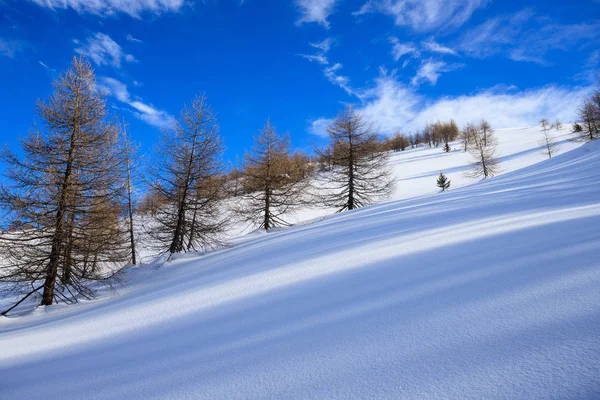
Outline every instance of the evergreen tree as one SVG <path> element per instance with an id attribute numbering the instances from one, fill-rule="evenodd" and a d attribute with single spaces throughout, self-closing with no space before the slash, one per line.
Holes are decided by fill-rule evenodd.
<path id="1" fill-rule="evenodd" d="M 449 189 L 451 181 L 447 179 L 447 177 L 442 173 L 441 172 L 437 180 L 436 185 L 442 190 L 440 191 L 445 191 Z"/>

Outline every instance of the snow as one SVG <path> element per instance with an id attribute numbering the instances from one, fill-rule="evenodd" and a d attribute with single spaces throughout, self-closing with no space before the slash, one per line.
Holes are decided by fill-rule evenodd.
<path id="1" fill-rule="evenodd" d="M 373 399 L 428 398 L 495 399 L 600 398 L 600 173 L 600 142 L 583 145 L 563 141 L 560 155 L 546 161 L 537 144 L 539 130 L 533 129 L 498 131 L 503 175 L 476 183 L 462 175 L 470 158 L 458 150 L 445 155 L 438 149 L 416 149 L 392 155 L 400 184 L 394 200 L 267 234 L 253 233 L 236 242 L 233 247 L 201 256 L 188 255 L 161 266 L 159 262 L 128 271 L 129 284 L 103 299 L 70 306 L 39 308 L 27 316 L 0 319 L 0 399 L 48 398 L 126 399 Z M 441 169 L 453 180 L 450 192 L 438 193 L 434 180 Z M 296 214 L 297 220 L 320 217 L 321 210 Z"/>

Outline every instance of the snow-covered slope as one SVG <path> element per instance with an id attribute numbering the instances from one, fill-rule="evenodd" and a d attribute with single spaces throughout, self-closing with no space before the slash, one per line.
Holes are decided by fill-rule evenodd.
<path id="1" fill-rule="evenodd" d="M 600 399 L 600 143 L 590 143 L 549 160 L 445 193 L 389 202 L 266 235 L 258 235 L 234 247 L 201 257 L 182 259 L 157 269 L 151 266 L 130 271 L 130 284 L 112 299 L 38 310 L 22 318 L 0 318 L 0 399 L 48 398 L 126 399 L 396 399 L 400 398 L 523 399 Z"/>
<path id="2" fill-rule="evenodd" d="M 470 154 L 466 153 L 459 142 L 454 142 L 451 147 L 453 151 L 446 153 L 440 148 L 419 147 L 401 152 L 390 152 L 390 165 L 397 182 L 397 189 L 390 200 L 402 200 L 437 193 L 436 180 L 441 171 L 451 180 L 451 189 L 474 183 L 479 179 L 467 177 L 470 168 L 470 164 L 473 160 Z M 494 133 L 498 140 L 497 153 L 500 162 L 499 169 L 499 175 L 517 170 L 544 160 L 548 158 L 540 144 L 542 133 L 539 127 L 498 129 Z M 548 132 L 557 145 L 559 154 L 567 152 L 578 147 L 582 143 L 572 141 L 573 136 L 571 124 L 558 131 L 552 130 Z M 297 224 L 330 215 L 337 210 L 322 208 L 314 208 L 302 210 L 286 217 L 286 221 Z M 234 238 L 253 229 L 244 224 L 235 224 L 230 231 Z"/>

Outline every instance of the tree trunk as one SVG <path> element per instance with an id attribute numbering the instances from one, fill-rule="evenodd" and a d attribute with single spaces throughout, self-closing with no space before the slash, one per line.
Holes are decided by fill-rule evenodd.
<path id="1" fill-rule="evenodd" d="M 72 170 L 73 156 L 75 145 L 75 138 L 76 132 L 75 128 L 71 134 L 70 143 L 65 172 L 61 188 L 59 200 L 57 208 L 55 227 L 46 275 L 41 305 L 49 305 L 53 304 L 55 284 L 58 271 L 58 267 L 63 239 L 63 235 L 64 217 L 66 209 L 66 200 L 69 187 Z"/>
<path id="2" fill-rule="evenodd" d="M 194 208 L 190 230 L 189 238 L 187 246 L 187 250 L 190 251 L 193 247 L 193 243 L 195 232 L 195 227 L 197 215 L 198 199 L 196 195 L 195 205 L 194 203 Z"/>
<path id="3" fill-rule="evenodd" d="M 265 199 L 264 220 L 264 229 L 268 231 L 271 227 L 270 226 L 270 197 L 271 195 L 270 190 L 270 186 L 267 184 L 265 188 Z"/>
<path id="4" fill-rule="evenodd" d="M 198 133 L 196 129 L 193 137 L 193 141 L 189 159 L 187 167 L 186 176 L 182 186 L 183 193 L 182 193 L 180 202 L 178 208 L 178 217 L 173 239 L 169 251 L 171 254 L 183 251 L 184 235 L 184 230 L 185 214 L 187 210 L 187 199 L 191 177 L 192 170 L 197 144 L 196 142 Z"/>
<path id="5" fill-rule="evenodd" d="M 136 265 L 137 261 L 136 259 L 135 236 L 134 232 L 133 211 L 132 197 L 131 182 L 131 163 L 129 151 L 130 151 L 128 142 L 125 136 L 126 156 L 127 180 L 128 208 L 129 224 L 129 228 L 131 252 L 131 259 L 132 265 Z"/>

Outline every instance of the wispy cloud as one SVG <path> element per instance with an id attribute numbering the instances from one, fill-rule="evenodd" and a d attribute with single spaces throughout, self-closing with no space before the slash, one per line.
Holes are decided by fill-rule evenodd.
<path id="1" fill-rule="evenodd" d="M 334 43 L 334 39 L 328 38 L 323 41 L 318 43 L 309 43 L 311 47 L 312 47 L 318 50 L 315 54 L 300 54 L 298 55 L 312 62 L 314 62 L 324 66 L 323 72 L 325 76 L 330 82 L 339 87 L 351 95 L 355 95 L 356 94 L 350 85 L 350 79 L 346 76 L 340 75 L 339 70 L 344 66 L 339 63 L 330 63 L 328 56 L 328 53 L 331 47 Z"/>
<path id="2" fill-rule="evenodd" d="M 0 38 L 0 55 L 10 58 L 14 58 L 18 53 L 22 51 L 23 47 L 23 42 L 16 40 L 12 40 Z"/>
<path id="3" fill-rule="evenodd" d="M 162 129 L 171 129 L 175 124 L 175 118 L 165 111 L 158 109 L 153 106 L 142 101 L 142 99 L 132 97 L 127 88 L 126 84 L 116 79 L 108 77 L 101 77 L 98 84 L 99 88 L 105 90 L 120 102 L 129 106 L 129 110 L 137 118 L 149 124 Z"/>
<path id="4" fill-rule="evenodd" d="M 327 65 L 329 64 L 328 60 L 326 56 L 321 54 L 311 54 L 313 55 L 305 54 L 300 54 L 300 56 L 312 62 L 315 62 L 323 65 Z"/>
<path id="5" fill-rule="evenodd" d="M 417 87 L 405 84 L 398 80 L 394 72 L 389 73 L 384 69 L 380 69 L 380 74 L 370 87 L 354 90 L 359 101 L 355 109 L 379 128 L 382 134 L 391 135 L 398 130 L 414 132 L 421 129 L 429 122 L 453 119 L 460 125 L 486 118 L 496 128 L 507 128 L 536 126 L 540 118 L 550 116 L 566 122 L 574 120 L 582 100 L 592 92 L 593 86 L 574 87 L 551 85 L 525 90 L 521 90 L 511 85 L 499 85 L 474 93 L 457 96 L 442 96 L 432 101 L 417 92 Z M 319 136 L 326 136 L 326 129 L 332 118 L 321 117 L 311 121 L 308 128 L 310 133 Z"/>
<path id="6" fill-rule="evenodd" d="M 421 43 L 420 46 L 412 42 L 402 42 L 396 37 L 389 37 L 389 41 L 392 46 L 391 54 L 392 54 L 394 61 L 398 62 L 401 58 L 420 58 L 422 53 L 434 53 L 444 55 L 452 55 L 457 56 L 458 54 L 456 51 L 437 42 L 432 38 Z M 407 65 L 409 60 L 405 59 L 403 63 L 403 68 Z M 442 67 L 439 63 L 437 67 Z M 425 68 L 432 68 L 430 66 Z"/>
<path id="7" fill-rule="evenodd" d="M 130 34 L 128 34 L 126 38 L 127 38 L 128 41 L 138 43 L 143 43 L 143 41 L 134 37 Z"/>
<path id="8" fill-rule="evenodd" d="M 309 131 L 314 135 L 322 137 L 328 137 L 327 129 L 332 122 L 334 120 L 330 118 L 318 118 L 309 122 Z"/>
<path id="9" fill-rule="evenodd" d="M 463 52 L 473 57 L 484 58 L 496 55 L 503 55 L 515 61 L 522 61 L 546 64 L 546 57 L 549 52 L 555 50 L 563 51 L 570 50 L 579 45 L 587 45 L 599 42 L 597 33 L 600 28 L 600 23 L 558 24 L 545 17 L 538 16 L 530 9 L 525 9 L 515 14 L 505 15 L 492 18 L 477 26 L 465 32 L 460 38 L 459 47 Z"/>
<path id="10" fill-rule="evenodd" d="M 398 129 L 415 131 L 421 129 L 428 122 L 453 119 L 460 125 L 485 118 L 496 128 L 535 126 L 541 117 L 551 116 L 564 121 L 571 121 L 575 118 L 582 99 L 590 93 L 593 87 L 564 87 L 552 85 L 526 90 L 521 90 L 505 86 L 499 86 L 476 93 L 454 97 L 442 97 L 432 101 L 428 101 L 416 92 L 415 88 L 405 85 L 398 81 L 394 75 L 384 72 L 376 79 L 373 87 L 364 91 L 362 96 L 363 104 L 358 109 L 367 118 L 376 123 L 384 134 L 392 134 Z"/>
<path id="11" fill-rule="evenodd" d="M 487 5 L 490 0 L 368 0 L 360 9 L 353 14 L 358 15 L 362 15 L 375 12 L 384 14 L 393 17 L 396 25 L 408 27 L 415 31 L 422 32 L 432 31 L 437 29 L 446 30 L 454 29 L 459 27 L 469 20 L 474 11 Z"/>
<path id="12" fill-rule="evenodd" d="M 442 73 L 447 72 L 453 71 L 462 67 L 462 64 L 448 64 L 443 61 L 425 60 L 427 61 L 423 61 L 416 74 L 410 82 L 414 85 L 418 85 L 419 83 L 427 81 L 432 85 L 435 85 Z"/>
<path id="13" fill-rule="evenodd" d="M 100 66 L 112 66 L 116 68 L 120 68 L 123 61 L 128 62 L 135 62 L 136 60 L 133 55 L 125 53 L 119 44 L 117 43 L 107 35 L 99 32 L 87 38 L 83 43 L 77 40 L 73 41 L 81 47 L 75 48 L 75 52 L 90 58 L 95 63 Z"/>
<path id="14" fill-rule="evenodd" d="M 414 44 L 410 42 L 406 43 L 402 43 L 397 37 L 390 37 L 389 40 L 392 45 L 392 49 L 391 53 L 395 61 L 399 61 L 403 56 L 408 55 L 412 55 L 418 57 L 420 53 L 418 49 Z"/>
<path id="15" fill-rule="evenodd" d="M 337 72 L 344 66 L 340 63 L 336 63 L 324 69 L 324 73 L 328 80 L 335 85 L 336 85 L 343 89 L 347 93 L 351 95 L 355 95 L 355 92 L 350 85 L 350 79 L 346 76 L 341 75 Z"/>
<path id="16" fill-rule="evenodd" d="M 334 12 L 335 6 L 338 0 L 295 0 L 296 7 L 300 13 L 300 17 L 295 24 L 299 25 L 306 23 L 317 23 L 327 28 L 329 27 L 328 17 Z"/>
<path id="17" fill-rule="evenodd" d="M 313 47 L 318 49 L 323 53 L 328 53 L 331 47 L 334 43 L 334 40 L 331 38 L 327 38 L 321 42 L 315 43 L 308 43 Z"/>
<path id="18" fill-rule="evenodd" d="M 595 84 L 599 81 L 600 77 L 600 49 L 591 52 L 583 62 L 581 66 L 582 71 L 575 76 L 575 79 L 585 82 L 589 84 Z"/>
<path id="19" fill-rule="evenodd" d="M 111 16 L 120 13 L 127 14 L 135 18 L 140 18 L 142 13 L 160 14 L 166 12 L 177 12 L 186 4 L 186 0 L 28 0 L 40 6 L 55 10 L 58 9 L 65 9 L 70 8 L 81 14 L 92 14 L 102 16 Z"/>
<path id="20" fill-rule="evenodd" d="M 457 52 L 453 49 L 445 46 L 437 42 L 432 38 L 428 40 L 423 42 L 422 45 L 424 49 L 430 52 L 449 55 L 457 55 Z"/>

